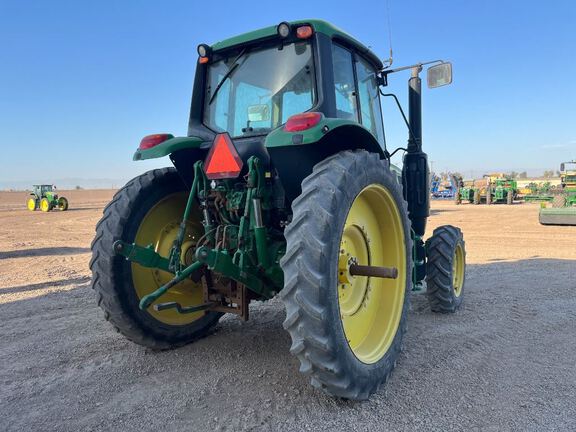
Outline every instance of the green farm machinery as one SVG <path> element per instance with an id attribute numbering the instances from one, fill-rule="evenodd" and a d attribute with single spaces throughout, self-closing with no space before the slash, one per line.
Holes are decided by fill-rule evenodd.
<path id="1" fill-rule="evenodd" d="M 554 195 L 551 203 L 551 207 L 546 207 L 546 204 L 543 204 L 539 213 L 539 220 L 541 224 L 548 225 L 576 225 L 576 160 L 561 163 L 560 168 L 561 175 L 560 177 L 561 183 L 558 192 Z"/>
<path id="2" fill-rule="evenodd" d="M 517 196 L 518 192 L 517 181 L 502 174 L 488 174 L 484 176 L 485 180 L 481 186 L 475 181 L 469 181 L 467 185 L 463 184 L 459 189 L 454 199 L 456 204 L 460 204 L 464 201 L 478 205 L 484 203 L 489 205 L 493 203 L 502 203 L 513 204 L 514 200 Z"/>
<path id="3" fill-rule="evenodd" d="M 481 203 L 481 189 L 473 184 L 474 182 L 470 185 L 461 185 L 458 189 L 454 197 L 454 202 L 458 205 L 465 201 L 469 203 L 476 204 L 476 205 Z"/>
<path id="4" fill-rule="evenodd" d="M 55 208 L 62 211 L 66 211 L 68 208 L 68 200 L 64 197 L 60 196 L 56 193 L 56 189 L 54 185 L 33 185 L 33 189 L 27 201 L 27 207 L 31 212 L 39 209 L 44 212 L 48 212 Z"/>
<path id="5" fill-rule="evenodd" d="M 210 45 L 200 44 L 187 135 L 155 134 L 143 138 L 133 160 L 144 160 L 168 156 L 174 167 L 149 171 L 125 184 L 105 209 L 92 244 L 92 284 L 106 319 L 129 340 L 154 349 L 174 348 L 207 335 L 223 314 L 234 314 L 248 320 L 250 300 L 269 300 L 278 294 L 286 307 L 284 326 L 292 338 L 290 352 L 300 360 L 300 371 L 309 376 L 312 384 L 328 394 L 350 399 L 366 399 L 387 380 L 398 359 L 406 326 L 411 291 L 426 291 L 433 312 L 454 313 L 462 304 L 465 273 L 465 246 L 461 230 L 450 225 L 438 227 L 426 241 L 424 237 L 429 210 L 429 166 L 422 144 L 420 73 L 426 64 L 428 87 L 433 88 L 452 83 L 451 63 L 436 61 L 392 69 L 363 44 L 330 24 L 319 20 L 284 22 Z M 385 140 L 380 99 L 390 96 L 403 114 L 409 133 L 407 147 L 388 151 Z M 408 112 L 407 117 L 395 95 L 383 92 L 391 74 L 410 70 Z M 399 149 L 405 152 L 401 169 L 391 164 L 390 158 Z"/>
<path id="6" fill-rule="evenodd" d="M 526 202 L 549 202 L 553 201 L 555 194 L 556 190 L 549 181 L 541 183 L 531 182 L 523 189 L 519 191 L 523 194 L 522 199 Z"/>

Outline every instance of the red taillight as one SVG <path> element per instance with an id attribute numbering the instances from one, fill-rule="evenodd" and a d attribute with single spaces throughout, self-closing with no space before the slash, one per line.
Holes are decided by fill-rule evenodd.
<path id="1" fill-rule="evenodd" d="M 140 150 L 143 150 L 151 148 L 169 139 L 173 138 L 173 134 L 155 134 L 149 135 L 144 137 L 141 141 L 139 147 Z"/>
<path id="2" fill-rule="evenodd" d="M 230 137 L 227 133 L 223 133 L 217 135 L 206 159 L 205 164 L 205 171 L 207 178 L 211 180 L 227 178 L 237 178 L 243 168 L 243 162 L 238 153 Z"/>
<path id="3" fill-rule="evenodd" d="M 305 130 L 315 126 L 320 122 L 322 118 L 322 114 L 318 112 L 307 112 L 305 113 L 297 114 L 290 117 L 287 121 L 284 127 L 284 130 L 290 132 L 295 132 Z"/>
<path id="4" fill-rule="evenodd" d="M 299 39 L 306 39 L 312 36 L 313 32 L 312 26 L 308 25 L 297 27 L 296 34 Z"/>
<path id="5" fill-rule="evenodd" d="M 205 64 L 209 62 L 209 58 L 207 57 L 199 57 L 199 63 L 201 64 Z"/>

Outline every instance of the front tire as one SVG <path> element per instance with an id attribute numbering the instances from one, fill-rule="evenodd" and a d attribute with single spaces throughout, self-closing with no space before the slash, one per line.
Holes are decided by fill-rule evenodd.
<path id="1" fill-rule="evenodd" d="M 385 382 L 393 369 L 400 351 L 405 330 L 411 284 L 412 260 L 412 244 L 406 204 L 402 196 L 402 190 L 386 161 L 381 161 L 377 155 L 362 151 L 345 151 L 330 157 L 315 166 L 312 173 L 302 183 L 302 194 L 292 203 L 293 219 L 286 229 L 287 251 L 281 262 L 285 277 L 285 286 L 281 294 L 287 314 L 284 326 L 292 337 L 291 353 L 300 359 L 300 372 L 310 376 L 312 385 L 331 395 L 357 400 L 366 399 Z M 397 267 L 399 275 L 397 279 L 382 279 L 350 276 L 347 269 L 351 261 L 366 265 Z"/>
<path id="2" fill-rule="evenodd" d="M 190 314 L 180 314 L 174 309 L 156 311 L 151 307 L 144 311 L 139 309 L 140 299 L 169 281 L 174 275 L 155 269 L 145 268 L 113 253 L 113 244 L 117 239 L 143 246 L 153 245 L 157 253 L 167 258 L 185 209 L 188 191 L 175 170 L 169 167 L 150 171 L 132 180 L 118 192 L 104 210 L 103 216 L 96 228 L 96 235 L 92 245 L 92 258 L 90 264 L 92 272 L 92 286 L 96 293 L 98 304 L 103 310 L 106 319 L 121 333 L 131 341 L 150 348 L 163 349 L 179 346 L 206 335 L 210 328 L 215 325 L 222 314 L 213 312 L 198 312 Z M 184 306 L 194 306 L 203 302 L 202 285 L 189 279 L 178 284 L 159 299 L 158 303 L 174 301 Z M 203 234 L 199 210 L 195 208 L 188 223 L 184 247 L 196 247 L 192 242 Z"/>
<path id="3" fill-rule="evenodd" d="M 42 198 L 40 201 L 40 207 L 41 211 L 46 212 L 48 212 L 52 210 L 52 203 L 46 198 Z"/>
<path id="4" fill-rule="evenodd" d="M 60 197 L 58 200 L 58 202 L 57 206 L 60 211 L 64 211 L 68 210 L 69 204 L 68 205 L 68 200 L 64 197 Z"/>
<path id="5" fill-rule="evenodd" d="M 432 312 L 453 313 L 461 306 L 463 299 L 466 266 L 465 257 L 465 245 L 462 232 L 459 228 L 446 224 L 435 229 L 432 236 L 426 241 L 427 271 L 426 281 L 427 285 L 427 295 Z"/>

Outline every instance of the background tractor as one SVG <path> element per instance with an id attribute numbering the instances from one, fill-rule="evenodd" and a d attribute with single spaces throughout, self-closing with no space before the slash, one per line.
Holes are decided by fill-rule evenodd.
<path id="1" fill-rule="evenodd" d="M 485 204 L 500 203 L 505 203 L 509 205 L 513 204 L 514 200 L 518 193 L 518 189 L 516 180 L 501 173 L 497 173 L 495 174 L 488 174 L 484 176 L 487 180 L 487 186 L 484 193 L 483 192 Z"/>
<path id="2" fill-rule="evenodd" d="M 68 200 L 64 197 L 59 197 L 55 191 L 56 187 L 53 185 L 33 185 L 33 189 L 27 201 L 27 208 L 31 211 L 37 210 L 38 208 L 44 212 L 48 212 L 55 208 L 65 212 L 68 208 Z"/>
<path id="3" fill-rule="evenodd" d="M 279 294 L 287 310 L 284 326 L 293 340 L 290 352 L 300 360 L 300 371 L 309 376 L 312 384 L 326 393 L 350 399 L 366 399 L 387 380 L 398 359 L 406 326 L 410 291 L 426 286 L 431 309 L 436 312 L 455 312 L 462 303 L 465 271 L 465 248 L 462 232 L 454 226 L 440 226 L 425 242 L 424 237 L 429 212 L 429 167 L 422 145 L 420 71 L 428 64 L 428 87 L 451 84 L 451 64 L 437 61 L 392 69 L 360 42 L 330 24 L 317 20 L 285 22 L 209 45 L 199 44 L 188 132 L 184 138 L 160 133 L 143 138 L 133 158 L 139 160 L 169 156 L 174 168 L 152 170 L 126 183 L 105 209 L 92 245 L 92 285 L 107 319 L 131 341 L 156 349 L 173 348 L 205 336 L 225 312 L 248 319 L 250 300 L 267 300 Z M 396 96 L 382 92 L 391 74 L 409 70 L 409 140 L 405 149 L 388 150 L 384 135 L 380 97 L 391 97 L 402 111 Z M 396 150 L 405 150 L 402 170 L 393 166 L 389 160 Z"/>
<path id="4" fill-rule="evenodd" d="M 469 180 L 465 181 L 460 181 L 459 186 L 454 196 L 454 202 L 458 205 L 465 201 L 476 205 L 481 203 L 482 193 L 483 187 L 479 185 L 477 181 L 473 180 Z"/>
<path id="5" fill-rule="evenodd" d="M 539 220 L 541 224 L 548 225 L 576 225 L 576 160 L 561 163 L 560 168 L 561 176 L 561 183 L 560 188 L 554 196 L 551 203 L 551 207 L 547 207 L 543 204 L 539 213 Z"/>

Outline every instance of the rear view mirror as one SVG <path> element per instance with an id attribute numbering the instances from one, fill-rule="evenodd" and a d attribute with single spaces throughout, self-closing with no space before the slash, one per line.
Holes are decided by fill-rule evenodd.
<path id="1" fill-rule="evenodd" d="M 251 122 L 259 122 L 266 121 L 270 120 L 270 111 L 268 105 L 262 104 L 258 105 L 254 105 L 248 106 L 248 120 Z"/>
<path id="2" fill-rule="evenodd" d="M 452 66 L 450 62 L 447 62 L 432 66 L 427 70 L 427 83 L 429 88 L 434 88 L 444 86 L 452 83 Z"/>
<path id="3" fill-rule="evenodd" d="M 560 165 L 560 171 L 563 171 L 561 172 L 565 171 L 565 165 L 566 164 L 562 163 Z"/>

